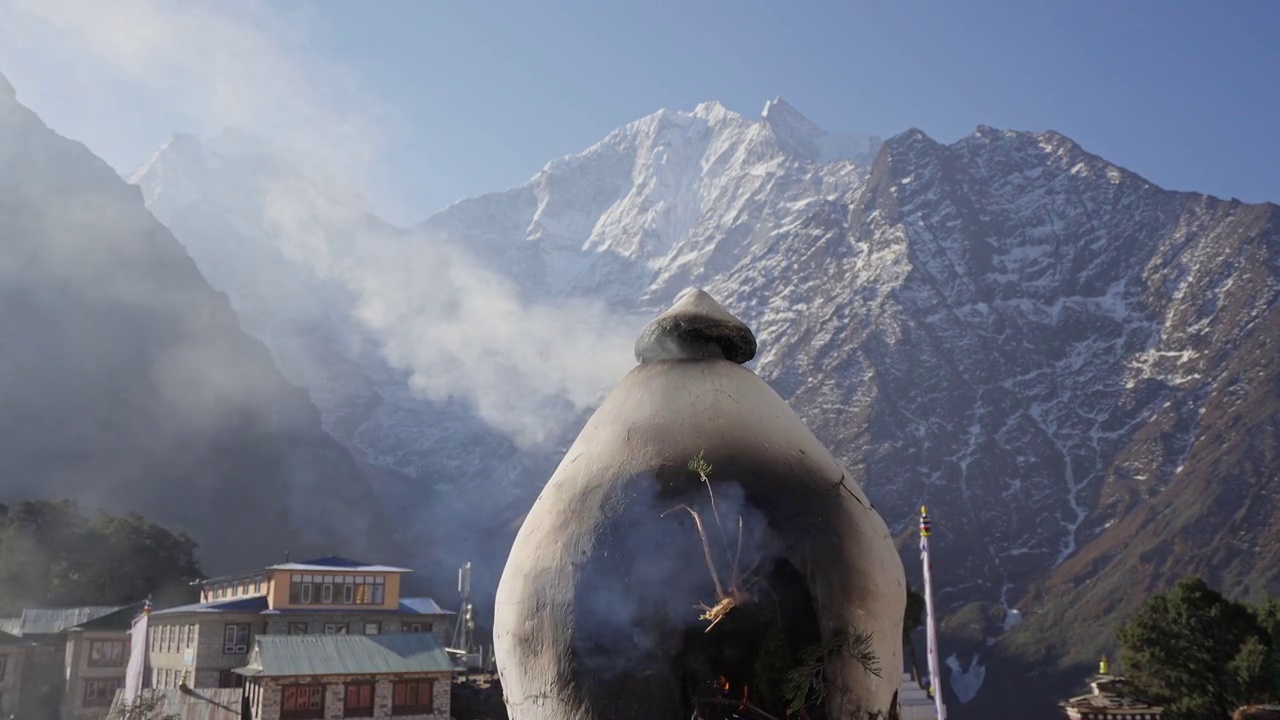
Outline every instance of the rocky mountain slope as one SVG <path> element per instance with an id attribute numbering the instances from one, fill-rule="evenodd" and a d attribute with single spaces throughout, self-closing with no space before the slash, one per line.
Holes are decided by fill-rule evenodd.
<path id="1" fill-rule="evenodd" d="M 581 154 L 554 161 L 523 187 L 454 204 L 404 235 L 403 253 L 433 243 L 463 248 L 531 303 L 591 298 L 625 314 L 664 307 L 687 285 L 702 286 L 756 330 L 761 350 L 756 367 L 848 465 L 904 543 L 909 570 L 916 566 L 911 534 L 920 504 L 927 503 L 936 523 L 935 582 L 959 643 L 952 678 L 957 700 L 970 701 L 981 684 L 983 656 L 1009 648 L 1059 660 L 1093 651 L 1106 624 L 1134 606 L 1141 593 L 1198 570 L 1235 592 L 1280 591 L 1276 457 L 1276 300 L 1280 293 L 1280 208 L 1166 191 L 1057 135 L 982 128 L 949 146 L 913 129 L 890 139 L 829 135 L 778 99 L 755 120 L 708 102 L 689 112 L 662 111 L 620 129 Z M 292 377 L 310 387 L 331 428 L 367 458 L 417 475 L 464 507 L 491 509 L 457 532 L 486 536 L 528 506 L 558 455 L 554 441 L 540 450 L 516 447 L 461 406 L 414 399 L 385 360 L 346 348 L 324 361 L 324 378 L 349 373 L 350 402 L 301 370 Z M 188 166 L 165 150 L 135 176 L 152 205 L 205 268 L 224 261 L 242 278 L 258 272 L 219 243 L 220 234 L 191 230 L 206 213 L 244 217 L 204 189 L 166 209 L 167 177 Z M 308 343 L 336 347 L 335 337 L 358 335 L 376 347 L 388 339 L 359 329 L 337 300 L 330 315 L 344 330 L 309 325 Z M 274 311 L 210 273 L 250 325 Z M 285 368 L 319 356 L 259 332 Z M 253 228 L 260 241 L 238 257 L 275 252 L 280 240 Z M 576 427 L 567 421 L 557 437 L 571 437 Z"/>
<path id="2" fill-rule="evenodd" d="M 372 498 L 366 473 L 346 449 L 321 430 L 319 415 L 304 391 L 280 377 L 263 345 L 242 332 L 225 295 L 210 288 L 180 244 L 145 208 L 140 193 L 82 145 L 55 134 L 17 100 L 14 89 L 0 77 L 0 409 L 0 495 L 4 501 L 37 497 L 72 497 L 89 506 L 136 512 L 198 538 L 206 572 L 230 571 L 279 560 L 288 549 L 393 554 L 394 546 L 381 506 Z"/>

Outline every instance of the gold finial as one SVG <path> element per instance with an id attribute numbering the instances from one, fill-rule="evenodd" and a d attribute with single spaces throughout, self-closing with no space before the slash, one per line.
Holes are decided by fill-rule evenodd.
<path id="1" fill-rule="evenodd" d="M 921 508 L 921 515 L 927 515 L 926 507 L 922 505 Z"/>
<path id="2" fill-rule="evenodd" d="M 1107 656 L 1104 654 L 1101 658 L 1099 664 L 1099 674 L 1105 675 L 1109 675 L 1109 664 Z"/>

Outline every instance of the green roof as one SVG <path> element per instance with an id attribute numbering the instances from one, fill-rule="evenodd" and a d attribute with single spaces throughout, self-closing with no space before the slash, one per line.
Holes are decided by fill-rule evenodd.
<path id="1" fill-rule="evenodd" d="M 264 635 L 257 638 L 247 666 L 235 672 L 250 676 L 303 676 L 428 673 L 453 672 L 455 668 L 449 656 L 432 633 L 393 633 L 376 635 Z"/>

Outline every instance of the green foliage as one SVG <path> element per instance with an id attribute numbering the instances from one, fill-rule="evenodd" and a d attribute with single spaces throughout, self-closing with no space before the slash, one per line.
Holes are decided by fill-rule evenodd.
<path id="1" fill-rule="evenodd" d="M 752 703 L 771 713 L 781 713 L 787 702 L 784 692 L 788 674 L 796 666 L 796 660 L 784 636 L 781 625 L 774 623 L 761 646 L 752 677 L 751 696 Z"/>
<path id="2" fill-rule="evenodd" d="M 1237 707 L 1274 698 L 1277 678 L 1275 652 L 1278 645 L 1272 613 L 1279 615 L 1272 604 L 1258 610 L 1223 597 L 1198 578 L 1186 578 L 1168 593 L 1159 594 L 1146 601 L 1118 632 L 1123 669 L 1136 694 L 1164 706 L 1167 720 L 1219 720 L 1230 715 Z"/>
<path id="3" fill-rule="evenodd" d="M 712 466 L 709 462 L 705 460 L 703 451 L 700 451 L 688 464 L 688 468 L 699 476 L 701 480 L 706 481 L 712 470 Z"/>
<path id="4" fill-rule="evenodd" d="M 136 514 L 113 516 L 104 514 L 92 519 L 85 517 L 73 501 L 66 500 L 24 502 L 0 512 L 0 608 L 9 613 L 31 606 L 59 607 L 92 604 L 124 604 L 152 596 L 160 603 L 191 600 L 190 581 L 203 577 L 195 557 L 196 542 L 184 533 L 176 534 Z"/>
<path id="5" fill-rule="evenodd" d="M 905 607 L 902 638 L 903 644 L 911 663 L 913 678 L 917 683 L 921 683 L 921 669 L 913 637 L 915 631 L 923 627 L 925 621 L 926 605 L 923 595 L 908 587 Z"/>
<path id="6" fill-rule="evenodd" d="M 926 605 L 923 595 L 912 588 L 908 587 L 903 626 L 903 644 L 910 644 L 912 636 L 915 631 L 923 627 L 925 619 Z"/>
<path id="7" fill-rule="evenodd" d="M 873 650 L 873 639 L 872 634 L 855 629 L 851 632 L 838 633 L 829 640 L 801 650 L 796 666 L 788 673 L 783 691 L 788 702 L 787 713 L 792 714 L 799 713 L 804 707 L 819 704 L 825 699 L 825 663 L 830 656 L 837 654 L 850 654 L 866 671 L 881 678 L 880 662 Z"/>

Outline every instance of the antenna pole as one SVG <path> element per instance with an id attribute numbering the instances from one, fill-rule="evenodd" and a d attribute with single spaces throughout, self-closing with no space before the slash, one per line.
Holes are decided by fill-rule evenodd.
<path id="1" fill-rule="evenodd" d="M 472 652 L 474 640 L 474 624 L 473 607 L 471 593 L 471 562 L 467 561 L 459 570 L 458 590 L 462 601 L 454 631 L 453 644 L 455 648 L 468 655 Z"/>

